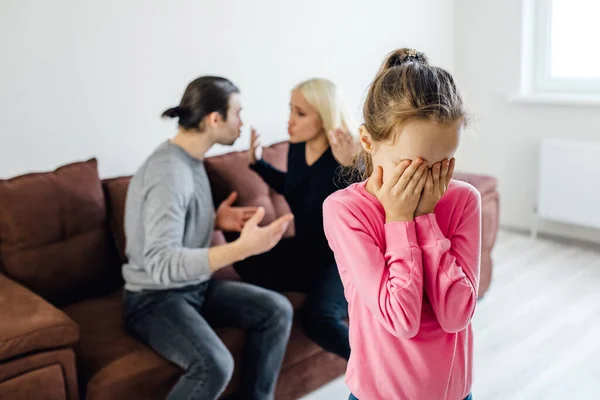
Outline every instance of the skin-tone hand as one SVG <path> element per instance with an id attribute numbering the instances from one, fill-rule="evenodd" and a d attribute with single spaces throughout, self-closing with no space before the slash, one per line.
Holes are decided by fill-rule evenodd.
<path id="1" fill-rule="evenodd" d="M 270 224 L 263 227 L 258 226 L 265 214 L 265 209 L 260 206 L 250 219 L 247 220 L 238 239 L 230 243 L 209 248 L 208 254 L 209 264 L 212 270 L 216 271 L 230 264 L 243 260 L 248 257 L 266 252 L 275 246 L 282 237 L 293 218 L 293 214 L 286 214 Z"/>
<path id="2" fill-rule="evenodd" d="M 227 231 L 236 232 L 240 232 L 246 223 L 257 211 L 257 207 L 235 207 L 233 206 L 238 196 L 236 192 L 232 192 L 220 205 L 217 210 L 215 221 L 215 228 Z"/>
<path id="3" fill-rule="evenodd" d="M 422 159 L 418 158 L 412 161 L 405 160 L 398 164 L 392 172 L 390 177 L 384 183 L 383 178 L 383 170 L 380 165 L 376 167 L 371 178 L 373 182 L 374 193 L 384 207 L 386 214 L 386 223 L 400 221 L 412 221 L 422 191 L 427 177 L 427 164 Z"/>
<path id="4" fill-rule="evenodd" d="M 354 157 L 357 153 L 358 148 L 358 144 L 350 134 L 340 128 L 339 128 L 329 132 L 329 142 L 334 156 L 339 163 L 344 166 L 351 166 Z"/>
<path id="5" fill-rule="evenodd" d="M 255 163 L 262 158 L 262 145 L 260 140 L 260 136 L 257 132 L 255 128 L 251 127 L 251 133 L 250 146 L 248 154 L 249 158 L 249 162 L 251 165 Z"/>
<path id="6" fill-rule="evenodd" d="M 450 160 L 446 160 L 434 164 L 427 174 L 427 179 L 414 216 L 416 217 L 434 212 L 435 207 L 447 190 L 454 171 L 455 159 L 453 158 Z"/>
<path id="7" fill-rule="evenodd" d="M 263 218 L 265 213 L 264 208 L 259 207 L 255 214 L 247 221 L 241 232 L 239 240 L 240 247 L 244 249 L 244 253 L 250 256 L 263 253 L 270 250 L 279 242 L 293 218 L 293 214 L 286 214 L 276 220 L 267 226 L 261 227 L 258 225 Z"/>

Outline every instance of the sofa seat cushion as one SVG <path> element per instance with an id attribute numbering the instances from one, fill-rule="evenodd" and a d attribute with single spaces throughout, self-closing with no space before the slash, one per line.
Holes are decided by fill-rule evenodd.
<path id="1" fill-rule="evenodd" d="M 95 158 L 87 161 L 68 164 L 50 172 L 28 174 L 5 180 L 0 180 L 0 270 L 56 305 L 63 306 L 91 296 L 105 294 L 122 285 L 117 256 L 107 222 L 105 200 Z"/>
<path id="2" fill-rule="evenodd" d="M 64 310 L 80 327 L 81 338 L 75 349 L 79 363 L 79 373 L 88 384 L 87 391 L 89 398 L 105 398 L 106 393 L 112 393 L 111 398 L 132 398 L 132 394 L 137 393 L 135 397 L 140 399 L 140 392 L 164 397 L 181 374 L 180 368 L 168 362 L 135 338 L 125 329 L 122 319 L 123 290 L 120 290 L 104 298 L 92 299 L 70 306 Z M 234 356 L 240 357 L 244 344 L 244 332 L 236 329 L 224 329 L 216 331 Z"/>
<path id="3" fill-rule="evenodd" d="M 119 290 L 106 297 L 87 300 L 70 306 L 64 309 L 65 313 L 78 324 L 80 331 L 80 339 L 75 348 L 79 366 L 79 374 L 87 381 L 112 364 L 134 353 L 146 351 L 146 346 L 136 340 L 126 332 L 122 319 L 123 290 Z"/>
<path id="4" fill-rule="evenodd" d="M 63 310 L 80 326 L 80 341 L 75 346 L 78 362 L 79 374 L 87 384 L 87 399 L 130 398 L 164 398 L 181 374 L 182 370 L 164 359 L 144 344 L 137 340 L 125 330 L 122 320 L 122 309 L 123 293 L 121 289 L 107 297 L 87 300 L 70 306 Z M 321 348 L 308 339 L 296 321 L 293 328 L 282 368 L 288 368 L 322 351 Z M 236 371 L 227 392 L 233 391 L 239 379 L 240 372 L 238 367 L 241 360 L 246 341 L 245 332 L 239 329 L 229 328 L 218 328 L 216 332 L 230 351 L 236 361 Z M 292 294 L 293 302 L 301 302 L 304 296 Z"/>
<path id="5" fill-rule="evenodd" d="M 299 311 L 305 303 L 307 295 L 303 293 L 295 292 L 285 292 L 284 294 L 288 299 L 292 305 L 295 312 Z"/>

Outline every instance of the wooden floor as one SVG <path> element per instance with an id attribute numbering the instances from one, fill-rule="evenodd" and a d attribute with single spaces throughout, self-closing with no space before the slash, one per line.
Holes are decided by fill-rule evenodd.
<path id="1" fill-rule="evenodd" d="M 474 396 L 486 400 L 503 399 L 543 400 L 566 399 L 600 399 L 600 249 L 540 239 L 533 241 L 526 236 L 502 232 L 494 254 L 496 266 L 493 279 L 493 286 L 488 295 L 480 302 L 473 322 L 476 342 Z"/>
<path id="2" fill-rule="evenodd" d="M 532 240 L 527 236 L 501 231 L 494 253 L 494 274 L 491 288 L 478 305 L 473 323 L 475 332 L 475 383 L 473 392 L 475 400 L 600 400 L 600 247 L 542 239 Z M 304 400 L 323 400 L 346 399 L 349 392 L 341 378 L 307 396 Z"/>

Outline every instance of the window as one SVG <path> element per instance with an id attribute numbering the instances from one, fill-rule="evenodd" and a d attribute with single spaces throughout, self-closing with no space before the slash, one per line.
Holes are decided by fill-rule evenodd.
<path id="1" fill-rule="evenodd" d="M 524 18 L 523 75 L 522 91 L 527 95 L 536 95 L 562 97 L 566 96 L 583 99 L 588 98 L 600 100 L 600 51 L 598 51 L 598 41 L 600 37 L 600 0 L 530 0 L 525 2 Z"/>

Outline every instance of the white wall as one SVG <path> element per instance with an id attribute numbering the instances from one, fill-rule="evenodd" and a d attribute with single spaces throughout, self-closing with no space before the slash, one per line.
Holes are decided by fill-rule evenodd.
<path id="1" fill-rule="evenodd" d="M 600 109 L 596 106 L 524 105 L 510 102 L 509 97 L 518 91 L 520 79 L 521 41 L 521 0 L 490 1 L 472 0 L 456 0 L 455 19 L 455 67 L 458 72 L 457 79 L 466 95 L 475 118 L 473 128 L 462 145 L 459 162 L 461 169 L 491 174 L 499 179 L 501 198 L 501 225 L 519 228 L 529 228 L 536 197 L 537 181 L 538 149 L 539 139 L 547 137 L 569 138 L 587 140 L 600 140 Z M 600 241 L 600 231 L 585 229 L 545 221 L 541 226 L 542 231 L 596 241 Z M 581 171 L 590 174 L 590 185 L 598 185 L 597 171 Z M 577 55 L 568 55 L 575 60 Z"/>
<path id="2" fill-rule="evenodd" d="M 257 126 L 268 143 L 286 139 L 289 91 L 296 82 L 315 76 L 332 78 L 346 94 L 351 108 L 359 115 L 361 101 L 370 80 L 387 52 L 401 46 L 412 46 L 428 53 L 435 62 L 451 69 L 453 65 L 453 3 L 446 0 L 414 1 L 410 0 L 332 1 L 306 0 L 299 2 L 264 0 L 192 1 L 106 0 L 102 1 L 66 0 L 2 0 L 0 8 L 0 179 L 27 172 L 52 169 L 65 163 L 94 156 L 98 158 L 101 175 L 105 177 L 132 173 L 152 149 L 175 133 L 175 122 L 159 119 L 163 110 L 177 104 L 188 82 L 203 74 L 220 74 L 233 80 L 242 90 L 245 122 Z M 249 134 L 245 131 L 233 149 L 246 148 Z M 211 155 L 232 150 L 218 147 Z"/>

